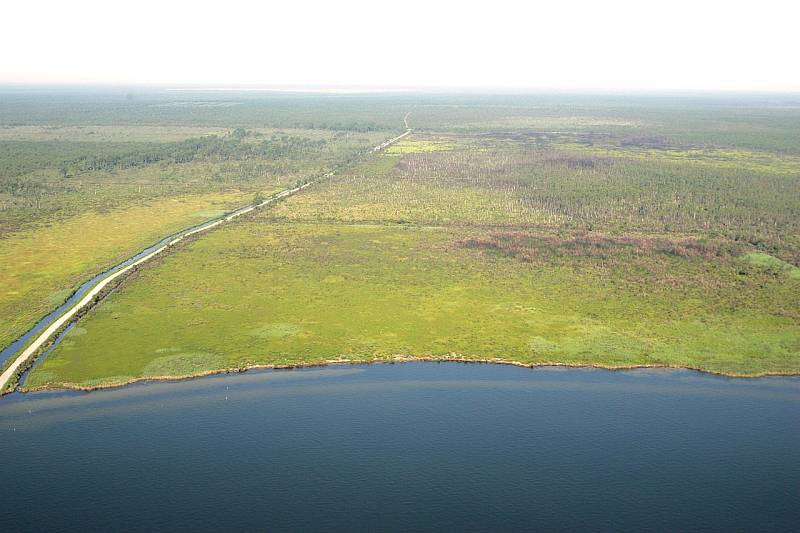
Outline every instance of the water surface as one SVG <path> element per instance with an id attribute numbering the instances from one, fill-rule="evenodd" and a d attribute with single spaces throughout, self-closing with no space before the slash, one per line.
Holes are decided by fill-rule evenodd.
<path id="1" fill-rule="evenodd" d="M 153 383 L 97 392 L 15 394 L 0 400 L 0 442 L 4 458 L 0 471 L 0 522 L 3 530 L 278 530 L 434 530 L 584 529 L 601 530 L 794 530 L 800 521 L 800 387 L 799 378 L 728 379 L 686 371 L 648 370 L 622 372 L 568 369 L 526 369 L 495 365 L 415 363 L 398 365 L 336 366 L 320 369 L 253 372 L 174 383 Z"/>

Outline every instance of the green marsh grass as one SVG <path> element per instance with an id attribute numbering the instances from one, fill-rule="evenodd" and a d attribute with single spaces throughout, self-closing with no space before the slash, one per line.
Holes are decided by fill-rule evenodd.
<path id="1" fill-rule="evenodd" d="M 373 360 L 408 356 L 616 366 L 675 365 L 735 375 L 800 372 L 800 280 L 800 181 L 799 108 L 791 97 L 682 98 L 521 95 L 411 95 L 332 97 L 253 95 L 168 95 L 153 93 L 116 103 L 112 95 L 90 99 L 62 94 L 38 99 L 9 97 L 0 109 L 0 185 L 0 235 L 31 235 L 34 244 L 52 225 L 86 216 L 106 216 L 176 198 L 239 194 L 250 198 L 343 165 L 356 152 L 398 133 L 408 110 L 414 134 L 394 146 L 249 219 L 211 233 L 139 273 L 84 318 L 30 376 L 27 386 L 108 385 L 146 377 L 177 376 L 255 365 L 289 365 L 339 359 Z M 40 303 L 58 301 L 69 284 L 52 280 L 32 292 Z M 196 208 L 198 216 L 221 210 L 221 204 Z"/>
<path id="2" fill-rule="evenodd" d="M 393 359 L 398 356 L 480 359 L 496 358 L 528 364 L 558 363 L 607 366 L 676 365 L 736 375 L 800 372 L 800 309 L 794 295 L 800 286 L 756 270 L 743 276 L 734 256 L 715 259 L 626 244 L 608 244 L 608 261 L 600 261 L 595 250 L 581 249 L 570 255 L 560 254 L 559 235 L 551 235 L 537 244 L 545 251 L 536 262 L 468 243 L 486 234 L 476 229 L 364 224 L 285 224 L 257 218 L 214 232 L 138 275 L 80 322 L 86 334 L 70 334 L 30 376 L 25 386 L 86 386 L 122 375 L 128 380 L 152 376 L 182 376 L 228 368 L 315 363 L 341 358 L 353 360 Z"/>

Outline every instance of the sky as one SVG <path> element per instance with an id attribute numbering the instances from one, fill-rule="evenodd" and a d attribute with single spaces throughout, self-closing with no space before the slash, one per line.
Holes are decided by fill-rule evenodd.
<path id="1" fill-rule="evenodd" d="M 247 2 L 240 0 L 213 1 L 8 0 L 3 4 L 0 28 L 0 83 L 83 83 L 241 87 L 303 86 L 397 88 L 502 88 L 544 90 L 747 91 L 800 92 L 800 35 L 800 1 L 677 0 L 515 1 L 400 0 L 392 2 L 346 0 L 315 2 L 304 0 Z"/>

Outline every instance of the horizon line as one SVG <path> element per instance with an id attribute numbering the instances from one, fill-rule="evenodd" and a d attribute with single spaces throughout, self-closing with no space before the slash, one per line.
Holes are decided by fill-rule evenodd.
<path id="1" fill-rule="evenodd" d="M 505 94 L 589 94 L 600 95 L 604 94 L 619 95 L 627 94 L 646 95 L 764 95 L 800 96 L 800 88 L 713 88 L 589 87 L 489 85 L 420 85 L 366 84 L 278 84 L 240 83 L 227 85 L 223 83 L 118 82 L 92 81 L 52 82 L 0 81 L 0 88 L 70 88 L 141 89 L 194 92 L 270 92 L 336 94 L 440 93 Z"/>

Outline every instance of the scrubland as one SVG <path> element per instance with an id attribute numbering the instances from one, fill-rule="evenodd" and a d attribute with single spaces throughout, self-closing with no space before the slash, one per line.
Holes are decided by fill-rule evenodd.
<path id="1" fill-rule="evenodd" d="M 689 102 L 678 108 L 646 102 L 625 108 L 618 102 L 532 108 L 517 99 L 504 106 L 457 100 L 446 105 L 433 98 L 412 110 L 414 134 L 380 154 L 369 157 L 277 205 L 189 243 L 158 263 L 141 270 L 78 323 L 27 379 L 25 387 L 94 387 L 151 377 L 173 377 L 262 365 L 288 366 L 344 359 L 370 361 L 413 357 L 621 367 L 644 365 L 686 367 L 737 376 L 800 373 L 800 164 L 796 125 L 771 108 L 749 105 L 708 107 Z M 383 111 L 389 115 L 404 104 L 404 96 Z M 269 155 L 255 154 L 253 160 L 271 165 Z"/>
<path id="2" fill-rule="evenodd" d="M 337 167 L 386 137 L 383 132 L 368 132 L 235 127 L 236 123 L 228 120 L 221 125 L 175 124 L 166 121 L 144 124 L 118 103 L 101 105 L 88 98 L 80 104 L 90 120 L 93 106 L 118 117 L 119 124 L 80 122 L 74 108 L 57 106 L 48 98 L 23 99 L 0 93 L 0 116 L 7 119 L 0 127 L 0 346 L 6 346 L 33 325 L 42 316 L 65 300 L 80 283 L 174 232 L 218 216 Z"/>

